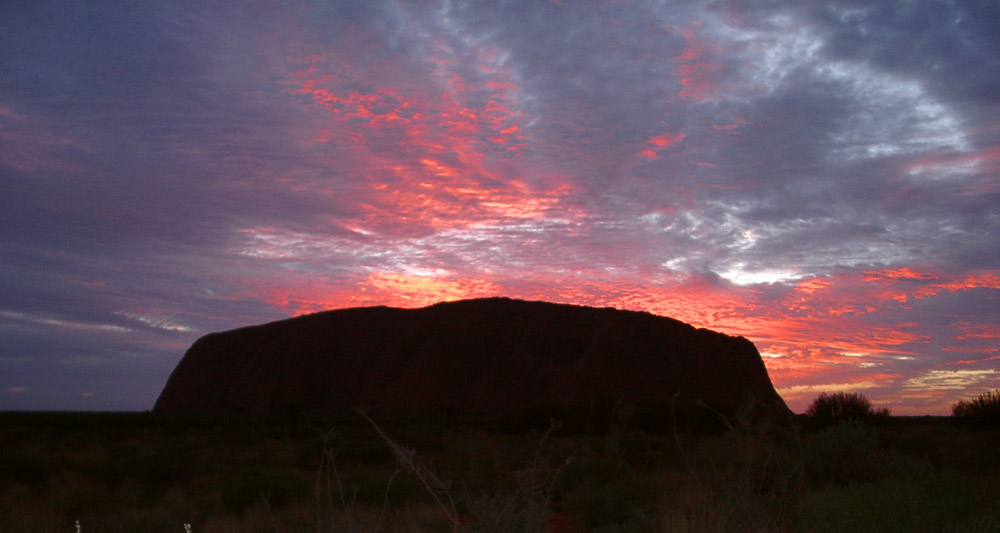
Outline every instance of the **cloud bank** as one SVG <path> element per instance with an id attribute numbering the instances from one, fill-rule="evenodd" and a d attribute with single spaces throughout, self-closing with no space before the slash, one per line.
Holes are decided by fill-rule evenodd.
<path id="1" fill-rule="evenodd" d="M 799 411 L 821 391 L 856 390 L 902 414 L 946 414 L 956 400 L 1000 385 L 1000 98 L 1000 9 L 987 3 L 770 2 L 765 9 L 736 2 L 512 3 L 388 2 L 296 2 L 274 6 L 191 2 L 105 6 L 18 2 L 0 9 L 0 198 L 0 407 L 14 409 L 148 409 L 187 345 L 201 334 L 323 309 L 365 305 L 421 306 L 442 300 L 497 295 L 644 310 L 752 339 L 763 352 L 771 377 L 792 408 Z"/>

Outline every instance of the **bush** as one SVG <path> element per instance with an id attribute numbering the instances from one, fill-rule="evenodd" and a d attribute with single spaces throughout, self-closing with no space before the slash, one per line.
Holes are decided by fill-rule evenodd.
<path id="1" fill-rule="evenodd" d="M 861 394 L 852 392 L 838 392 L 833 394 L 822 393 L 808 407 L 806 413 L 810 420 L 811 425 L 817 428 L 824 428 L 834 424 L 850 420 L 866 423 L 886 421 L 891 413 L 887 408 L 873 409 L 871 402 Z"/>
<path id="2" fill-rule="evenodd" d="M 961 400 L 952 406 L 952 410 L 953 416 L 959 419 L 968 421 L 976 425 L 986 427 L 996 427 L 1000 426 L 1000 389 L 993 391 L 988 391 L 971 400 Z"/>

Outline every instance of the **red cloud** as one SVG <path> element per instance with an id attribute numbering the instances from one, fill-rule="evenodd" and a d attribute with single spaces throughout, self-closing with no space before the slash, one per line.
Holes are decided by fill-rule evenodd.
<path id="1" fill-rule="evenodd" d="M 339 195 L 340 199 L 352 198 L 361 216 L 348 222 L 353 226 L 375 228 L 388 222 L 396 226 L 405 225 L 411 228 L 459 228 L 471 224 L 506 218 L 540 217 L 570 190 L 567 183 L 541 172 L 533 172 L 530 186 L 520 175 L 520 167 L 508 163 L 528 145 L 516 99 L 520 89 L 513 75 L 501 65 L 480 67 L 481 73 L 473 79 L 463 79 L 452 57 L 431 58 L 439 85 L 415 86 L 404 84 L 365 88 L 360 76 L 354 75 L 352 63 L 318 55 L 311 57 L 309 66 L 294 72 L 288 93 L 308 97 L 304 102 L 311 109 L 323 110 L 321 124 L 310 142 L 350 147 L 355 172 L 366 177 L 371 186 L 351 189 L 349 196 Z"/>
<path id="2" fill-rule="evenodd" d="M 638 153 L 639 155 L 651 160 L 657 159 L 660 151 L 677 143 L 684 139 L 686 135 L 682 133 L 665 133 L 660 135 L 651 137 L 647 140 L 648 147 Z"/>

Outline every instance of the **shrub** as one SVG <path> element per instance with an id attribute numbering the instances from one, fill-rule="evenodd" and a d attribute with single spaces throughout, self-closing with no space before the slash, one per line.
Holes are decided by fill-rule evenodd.
<path id="1" fill-rule="evenodd" d="M 822 393 L 811 403 L 806 412 L 813 427 L 824 428 L 837 423 L 852 420 L 866 423 L 886 421 L 891 413 L 888 408 L 873 409 L 871 402 L 861 394 L 852 392 L 839 392 L 831 394 Z"/>
<path id="2" fill-rule="evenodd" d="M 952 410 L 953 416 L 959 419 L 968 421 L 976 425 L 987 427 L 996 427 L 1000 426 L 1000 389 L 993 391 L 988 391 L 971 400 L 961 400 L 952 406 Z"/>

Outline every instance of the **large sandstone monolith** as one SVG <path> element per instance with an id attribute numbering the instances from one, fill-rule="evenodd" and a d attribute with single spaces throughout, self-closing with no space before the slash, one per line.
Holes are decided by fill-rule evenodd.
<path id="1" fill-rule="evenodd" d="M 758 351 L 752 342 L 647 313 L 497 298 L 442 303 L 419 309 L 376 307 L 335 310 L 204 336 L 194 343 L 173 372 L 153 409 L 158 413 L 237 412 L 267 415 L 311 412 L 350 413 L 361 407 L 377 417 L 432 421 L 548 419 L 551 415 L 589 426 L 618 422 L 665 426 L 676 417 L 709 420 L 732 416 L 749 398 L 754 400 L 760 413 L 788 415 L 788 409 L 773 387 Z"/>

